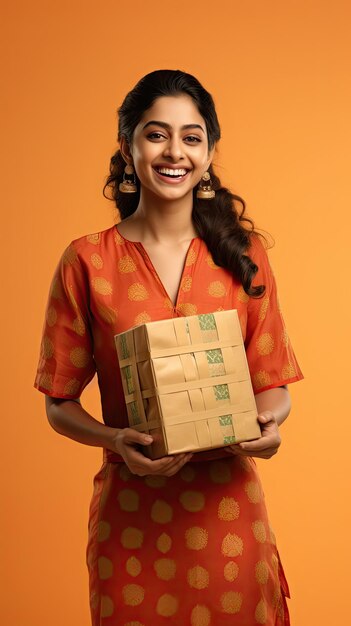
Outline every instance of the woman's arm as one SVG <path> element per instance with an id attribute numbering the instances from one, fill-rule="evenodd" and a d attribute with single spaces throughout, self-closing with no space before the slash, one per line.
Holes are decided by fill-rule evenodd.
<path id="1" fill-rule="evenodd" d="M 109 427 L 92 417 L 81 405 L 79 400 L 69 400 L 54 398 L 46 396 L 45 401 L 48 420 L 53 429 L 60 434 L 86 445 L 107 448 L 116 452 L 114 445 L 114 439 L 117 433 L 117 429 Z"/>
<path id="2" fill-rule="evenodd" d="M 131 428 L 118 429 L 107 426 L 94 418 L 82 407 L 79 401 L 53 398 L 46 396 L 46 410 L 49 423 L 55 431 L 78 442 L 87 445 L 106 448 L 121 455 L 132 473 L 142 476 L 150 474 L 157 474 L 170 476 L 176 473 L 191 458 L 192 454 L 182 454 L 174 457 L 170 456 L 153 461 L 149 459 L 136 449 L 136 445 L 150 445 L 152 438 Z"/>
<path id="3" fill-rule="evenodd" d="M 255 397 L 258 414 L 264 413 L 266 411 L 272 412 L 279 427 L 289 415 L 291 408 L 290 394 L 286 386 L 280 387 L 271 389 L 258 394 Z"/>
<path id="4" fill-rule="evenodd" d="M 255 397 L 258 413 L 258 419 L 261 430 L 261 438 L 255 440 L 229 446 L 226 450 L 237 455 L 258 457 L 267 459 L 276 454 L 281 444 L 281 439 L 279 431 L 279 427 L 289 414 L 291 406 L 290 397 L 287 387 L 284 386 L 268 390 L 256 395 Z"/>

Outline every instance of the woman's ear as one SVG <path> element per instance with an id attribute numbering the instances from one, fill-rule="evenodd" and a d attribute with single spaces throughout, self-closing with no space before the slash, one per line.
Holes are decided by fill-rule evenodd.
<path id="1" fill-rule="evenodd" d="M 215 147 L 213 147 L 208 153 L 207 169 L 207 171 L 212 162 L 213 156 L 215 151 Z"/>
<path id="2" fill-rule="evenodd" d="M 133 163 L 133 160 L 129 144 L 124 136 L 122 136 L 120 140 L 120 151 L 126 163 L 130 165 Z"/>

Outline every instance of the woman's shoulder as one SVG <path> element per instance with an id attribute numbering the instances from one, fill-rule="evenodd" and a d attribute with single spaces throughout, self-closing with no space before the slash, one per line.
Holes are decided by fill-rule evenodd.
<path id="1" fill-rule="evenodd" d="M 92 246 L 99 246 L 109 240 L 112 239 L 117 230 L 115 225 L 114 225 L 106 229 L 82 235 L 72 240 L 70 245 L 73 245 L 77 250 L 83 250 Z"/>
<path id="2" fill-rule="evenodd" d="M 123 241 L 119 234 L 115 225 L 114 225 L 106 229 L 81 236 L 72 240 L 67 249 L 71 249 L 79 258 L 84 259 L 88 256 L 90 257 L 95 254 L 99 254 L 108 250 L 111 246 L 122 245 Z"/>
<path id="3" fill-rule="evenodd" d="M 268 242 L 264 236 L 256 232 L 253 232 L 250 237 L 250 244 L 247 253 L 250 258 L 256 262 L 256 259 L 266 259 L 268 255 L 267 256 L 267 251 L 269 247 Z"/>
<path id="4" fill-rule="evenodd" d="M 268 251 L 271 246 L 270 242 L 263 236 L 257 233 L 253 233 L 250 238 L 250 245 L 247 251 L 248 256 L 257 267 L 257 272 L 256 272 L 252 282 L 252 286 L 265 285 L 267 291 L 270 290 L 273 277 L 272 269 L 268 253 Z"/>

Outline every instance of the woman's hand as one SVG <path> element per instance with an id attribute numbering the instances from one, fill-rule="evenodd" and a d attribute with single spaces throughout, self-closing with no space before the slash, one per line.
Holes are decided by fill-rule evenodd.
<path id="1" fill-rule="evenodd" d="M 281 444 L 281 438 L 277 421 L 272 412 L 268 411 L 264 411 L 257 415 L 261 430 L 261 438 L 256 440 L 241 443 L 226 447 L 225 449 L 230 453 L 242 456 L 249 456 L 268 459 L 276 454 Z"/>
<path id="2" fill-rule="evenodd" d="M 147 436 L 131 428 L 120 429 L 107 426 L 94 418 L 84 410 L 79 401 L 51 398 L 47 396 L 46 401 L 47 414 L 51 426 L 59 433 L 81 443 L 107 448 L 121 455 L 132 473 L 141 476 L 152 474 L 157 475 L 171 476 L 180 470 L 192 457 L 190 453 L 164 457 L 153 461 L 149 459 L 136 449 L 138 445 L 151 445 L 152 437 L 147 438 Z"/>
<path id="3" fill-rule="evenodd" d="M 119 429 L 113 440 L 113 446 L 117 452 L 121 455 L 131 472 L 139 476 L 152 475 L 161 475 L 170 477 L 178 472 L 192 457 L 192 453 L 178 454 L 174 456 L 168 456 L 155 460 L 151 460 L 144 456 L 137 448 L 138 445 L 150 445 L 152 442 L 152 437 L 139 432 L 131 428 Z"/>

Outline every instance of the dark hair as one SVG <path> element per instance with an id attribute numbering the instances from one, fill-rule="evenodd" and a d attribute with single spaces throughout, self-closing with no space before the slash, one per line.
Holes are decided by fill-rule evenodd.
<path id="1" fill-rule="evenodd" d="M 251 236 L 255 233 L 253 221 L 245 216 L 245 201 L 222 186 L 211 165 L 209 169 L 212 181 L 212 187 L 216 191 L 215 198 L 208 200 L 196 198 L 196 189 L 193 193 L 193 207 L 192 218 L 198 234 L 205 242 L 216 264 L 229 270 L 241 283 L 246 293 L 253 297 L 260 297 L 265 291 L 265 285 L 252 286 L 252 280 L 259 269 L 247 254 L 251 241 Z M 149 109 L 157 98 L 164 96 L 190 95 L 206 124 L 209 150 L 220 140 L 220 129 L 213 99 L 210 93 L 206 91 L 195 77 L 179 70 L 158 70 L 145 75 L 127 95 L 118 111 L 119 117 L 118 140 L 123 136 L 131 146 L 134 131 L 145 111 Z M 138 193 L 128 194 L 119 192 L 119 184 L 123 178 L 125 162 L 119 149 L 111 158 L 110 171 L 103 192 L 106 198 L 105 190 L 109 186 L 112 190 L 112 197 L 123 219 L 131 215 L 137 208 L 140 196 L 140 185 L 137 178 Z M 236 203 L 241 204 L 241 211 L 237 210 Z"/>

